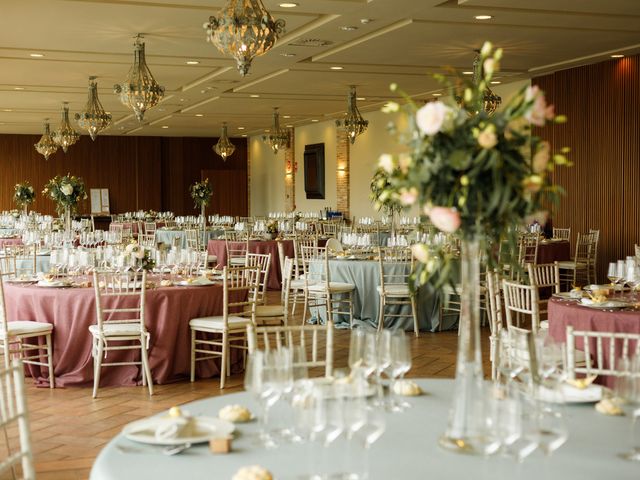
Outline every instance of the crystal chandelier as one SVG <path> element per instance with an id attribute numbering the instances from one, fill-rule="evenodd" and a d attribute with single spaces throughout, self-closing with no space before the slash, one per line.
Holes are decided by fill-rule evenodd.
<path id="1" fill-rule="evenodd" d="M 128 74 L 127 78 L 125 82 L 114 86 L 114 92 L 119 95 L 122 103 L 133 110 L 138 121 L 142 123 L 145 111 L 153 107 L 159 103 L 164 95 L 164 87 L 160 86 L 155 80 L 146 63 L 145 56 L 145 44 L 141 41 L 142 35 L 138 33 L 134 46 L 134 63 Z"/>
<path id="2" fill-rule="evenodd" d="M 488 115 L 492 115 L 497 109 L 502 101 L 500 96 L 496 95 L 487 85 L 483 93 L 482 104 L 477 106 L 475 112 L 470 112 L 470 116 L 479 113 L 479 107 Z M 480 51 L 476 49 L 476 56 L 473 63 L 473 81 L 475 85 L 478 85 L 482 78 L 482 67 L 480 59 Z M 455 97 L 458 103 L 461 107 L 464 103 L 461 97 Z"/>
<path id="3" fill-rule="evenodd" d="M 213 149 L 224 161 L 233 154 L 235 150 L 235 146 L 230 142 L 227 131 L 227 123 L 223 121 L 222 128 L 222 132 L 221 136 L 216 144 Z"/>
<path id="4" fill-rule="evenodd" d="M 45 157 L 47 161 L 49 157 L 56 152 L 58 148 L 58 144 L 54 140 L 51 135 L 50 130 L 49 120 L 47 117 L 44 124 L 44 133 L 38 142 L 34 145 L 37 152 Z"/>
<path id="5" fill-rule="evenodd" d="M 274 123 L 269 135 L 263 135 L 263 141 L 269 144 L 274 154 L 277 154 L 280 148 L 288 148 L 290 140 L 290 135 L 288 130 L 281 129 L 279 121 L 279 117 L 278 108 L 275 106 L 273 116 Z"/>
<path id="6" fill-rule="evenodd" d="M 369 122 L 362 117 L 357 107 L 356 100 L 356 87 L 351 85 L 348 100 L 348 108 L 346 116 L 343 120 L 337 120 L 336 123 L 337 127 L 343 127 L 345 130 L 352 145 L 355 141 L 356 137 L 361 134 L 367 129 Z"/>
<path id="7" fill-rule="evenodd" d="M 57 131 L 54 132 L 53 137 L 55 143 L 63 149 L 64 153 L 67 153 L 68 147 L 74 144 L 79 140 L 80 136 L 77 131 L 74 130 L 70 124 L 69 119 L 69 110 L 67 102 L 63 102 L 62 120 Z"/>
<path id="8" fill-rule="evenodd" d="M 75 118 L 80 128 L 88 131 L 91 139 L 94 140 L 98 134 L 109 126 L 112 118 L 110 114 L 105 111 L 100 102 L 98 96 L 97 85 L 95 76 L 89 76 L 89 89 L 88 100 L 83 111 L 75 114 Z"/>
<path id="9" fill-rule="evenodd" d="M 221 9 L 217 16 L 211 16 L 208 22 L 204 24 L 207 34 L 207 41 L 211 42 L 224 54 L 234 57 L 237 62 L 237 68 L 243 77 L 247 74 L 254 57 L 262 55 L 271 49 L 275 44 L 280 35 L 284 32 L 285 21 L 281 19 L 275 20 L 263 5 L 261 0 L 229 0 L 226 6 Z"/>

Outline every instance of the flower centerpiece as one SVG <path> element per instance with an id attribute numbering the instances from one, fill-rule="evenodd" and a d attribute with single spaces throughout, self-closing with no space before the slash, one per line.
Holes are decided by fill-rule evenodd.
<path id="1" fill-rule="evenodd" d="M 370 200 L 374 203 L 374 207 L 377 211 L 381 211 L 391 218 L 391 224 L 392 232 L 395 232 L 395 219 L 397 215 L 403 209 L 404 205 L 397 196 L 391 194 L 390 189 L 391 185 L 388 178 L 387 171 L 380 166 L 375 172 L 370 185 Z M 393 157 L 386 153 L 380 161 L 381 164 L 393 165 Z"/>
<path id="2" fill-rule="evenodd" d="M 82 178 L 68 174 L 64 176 L 56 176 L 48 181 L 42 192 L 43 194 L 56 202 L 56 210 L 59 215 L 64 215 L 65 227 L 65 231 L 70 235 L 71 229 L 71 215 L 75 213 L 79 202 L 87 198 L 84 182 Z"/>
<path id="3" fill-rule="evenodd" d="M 195 182 L 190 188 L 190 193 L 193 200 L 196 208 L 200 208 L 203 218 L 205 214 L 204 211 L 206 206 L 210 203 L 213 191 L 208 178 L 204 180 L 199 182 Z"/>
<path id="4" fill-rule="evenodd" d="M 28 182 L 23 182 L 15 185 L 14 190 L 14 196 L 13 198 L 15 203 L 18 208 L 22 208 L 24 214 L 27 214 L 28 209 L 29 205 L 35 201 L 35 197 L 36 195 L 33 186 Z"/>
<path id="5" fill-rule="evenodd" d="M 125 253 L 128 254 L 131 260 L 131 264 L 139 265 L 143 270 L 150 271 L 155 267 L 155 260 L 152 258 L 150 250 L 143 247 L 137 241 L 133 240 L 125 247 Z"/>
<path id="6" fill-rule="evenodd" d="M 270 220 L 266 225 L 265 232 L 269 239 L 275 239 L 277 236 L 279 232 L 278 226 L 278 222 L 275 220 Z"/>
<path id="7" fill-rule="evenodd" d="M 448 88 L 451 101 L 432 101 L 418 108 L 405 93 L 400 92 L 407 102 L 403 108 L 394 102 L 387 104 L 386 110 L 397 111 L 405 108 L 409 118 L 409 126 L 400 139 L 410 148 L 410 156 L 401 160 L 387 155 L 382 156 L 379 165 L 385 173 L 388 184 L 379 195 L 395 199 L 407 207 L 417 202 L 436 228 L 461 241 L 459 286 L 454 273 L 455 250 L 420 243 L 411 247 L 418 262 L 413 274 L 412 286 L 429 282 L 438 289 L 449 283 L 461 296 L 460 332 L 456 373 L 456 387 L 447 430 L 439 442 L 446 448 L 467 453 L 489 454 L 497 448 L 490 440 L 483 415 L 482 368 L 479 335 L 479 258 L 485 258 L 490 267 L 497 264 L 495 245 L 503 241 L 515 247 L 519 227 L 536 218 L 543 224 L 546 217 L 545 207 L 556 202 L 563 190 L 552 183 L 551 174 L 557 166 L 570 164 L 566 156 L 568 148 L 552 154 L 550 144 L 531 134 L 531 125 L 542 127 L 547 121 L 564 122 L 567 118 L 556 115 L 537 86 L 524 87 L 500 110 L 491 115 L 484 111 L 485 94 L 494 73 L 498 71 L 503 51 L 486 42 L 480 50 L 478 68 L 472 81 L 452 71 L 455 81 L 450 81 L 441 74 L 435 77 Z M 399 91 L 397 85 L 391 85 L 392 91 Z"/>

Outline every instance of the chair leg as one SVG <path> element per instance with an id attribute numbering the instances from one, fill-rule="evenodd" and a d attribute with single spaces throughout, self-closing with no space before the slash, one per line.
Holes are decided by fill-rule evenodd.
<path id="1" fill-rule="evenodd" d="M 223 332 L 222 337 L 222 356 L 220 366 L 221 371 L 220 372 L 220 389 L 224 389 L 227 371 L 227 367 L 228 341 L 228 336 L 227 332 Z"/>
<path id="2" fill-rule="evenodd" d="M 412 314 L 414 326 L 414 332 L 416 337 L 420 336 L 419 335 L 419 329 L 417 313 L 417 304 L 415 294 L 410 297 L 411 304 Z"/>
<path id="3" fill-rule="evenodd" d="M 153 382 L 150 370 L 149 362 L 148 357 L 148 353 L 146 347 L 146 339 L 143 337 L 140 338 L 141 350 L 141 354 L 143 370 L 145 374 L 147 381 L 148 385 L 149 395 L 153 395 Z"/>
<path id="4" fill-rule="evenodd" d="M 383 330 L 384 326 L 384 315 L 385 303 L 385 299 L 384 295 L 380 295 L 379 298 L 379 308 L 378 323 L 377 330 L 379 331 Z"/>
<path id="5" fill-rule="evenodd" d="M 303 309 L 302 320 L 302 325 L 305 325 L 307 321 L 308 300 L 308 294 L 305 290 Z"/>
<path id="6" fill-rule="evenodd" d="M 47 357 L 49 373 L 49 378 L 50 388 L 55 388 L 55 380 L 53 368 L 53 363 L 52 342 L 51 335 L 50 333 L 46 335 L 46 345 Z"/>
<path id="7" fill-rule="evenodd" d="M 97 342 L 97 347 L 94 346 L 94 375 L 93 398 L 97 398 L 97 394 L 100 381 L 100 377 L 101 367 L 103 352 L 103 344 L 100 338 L 94 338 L 94 342 Z"/>
<path id="8" fill-rule="evenodd" d="M 191 332 L 191 337 L 190 360 L 190 381 L 194 383 L 195 377 L 195 367 L 196 357 L 195 346 L 196 336 L 196 332 L 192 327 Z"/>

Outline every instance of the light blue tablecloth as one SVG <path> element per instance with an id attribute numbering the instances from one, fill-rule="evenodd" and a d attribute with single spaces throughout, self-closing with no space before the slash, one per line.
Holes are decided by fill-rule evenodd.
<path id="1" fill-rule="evenodd" d="M 44 254 L 38 254 L 36 257 L 36 274 L 41 272 L 45 273 L 50 271 L 50 253 Z M 25 259 L 19 259 L 15 261 L 18 272 L 23 272 L 27 270 L 31 269 L 31 260 Z"/>
<path id="2" fill-rule="evenodd" d="M 379 263 L 373 260 L 329 260 L 330 278 L 332 282 L 342 282 L 354 284 L 356 289 L 353 295 L 354 324 L 365 323 L 375 327 L 378 323 L 380 301 L 377 288 L 380 284 Z M 435 293 L 431 286 L 423 286 L 419 291 L 417 296 L 418 322 L 421 331 L 435 331 L 440 330 L 439 310 L 442 295 Z M 386 317 L 384 323 L 385 328 L 413 331 L 413 321 L 411 317 Z M 457 324 L 457 316 L 444 316 L 442 330 L 454 328 Z M 336 315 L 334 321 L 338 327 L 348 327 L 349 320 L 347 315 Z M 410 306 L 401 306 L 387 307 L 384 311 L 396 313 L 401 309 L 403 313 L 410 313 Z M 410 268 L 408 264 L 386 264 L 385 269 L 390 268 L 392 273 L 395 269 L 406 269 Z M 320 317 L 325 320 L 326 311 L 319 311 Z"/>
<path id="3" fill-rule="evenodd" d="M 156 243 L 164 243 L 168 245 L 173 245 L 174 240 L 178 242 L 181 248 L 186 248 L 186 236 L 184 230 L 162 229 L 158 229 L 156 232 Z M 220 229 L 215 229 L 211 230 L 207 230 L 207 242 L 211 239 L 216 239 L 224 235 L 224 230 Z"/>
<path id="4" fill-rule="evenodd" d="M 498 455 L 486 458 L 449 452 L 438 448 L 438 438 L 445 430 L 454 387 L 453 380 L 417 380 L 427 395 L 406 398 L 413 407 L 402 413 L 385 415 L 386 431 L 370 450 L 371 473 L 370 480 L 541 480 L 639 480 L 640 468 L 637 463 L 620 460 L 616 455 L 630 449 L 630 420 L 626 417 L 611 417 L 598 414 L 591 404 L 567 405 L 565 415 L 569 433 L 568 441 L 549 458 L 536 451 L 520 465 L 511 458 Z M 240 467 L 258 464 L 269 470 L 276 480 L 291 480 L 308 479 L 311 472 L 307 455 L 312 451 L 308 445 L 286 444 L 275 450 L 267 450 L 255 444 L 260 422 L 238 423 L 231 454 L 211 454 L 206 443 L 175 456 L 164 456 L 159 448 L 133 443 L 120 434 L 110 441 L 97 457 L 90 475 L 90 480 L 139 480 L 152 478 L 156 480 L 230 480 Z M 193 402 L 182 407 L 194 415 L 217 416 L 217 412 L 226 405 L 237 404 L 246 406 L 254 412 L 259 412 L 258 406 L 248 393 L 236 393 Z M 116 445 L 137 449 L 136 453 L 122 453 Z M 336 463 L 347 456 L 346 449 L 335 454 Z M 360 454 L 359 446 L 353 445 L 352 455 Z M 317 458 L 323 454 L 320 447 L 314 453 Z"/>

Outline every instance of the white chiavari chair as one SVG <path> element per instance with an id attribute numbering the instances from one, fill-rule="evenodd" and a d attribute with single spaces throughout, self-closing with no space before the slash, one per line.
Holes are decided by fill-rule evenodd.
<path id="1" fill-rule="evenodd" d="M 501 283 L 500 276 L 497 270 L 493 271 L 489 270 L 486 275 L 487 295 L 490 335 L 490 359 L 492 366 L 492 379 L 496 379 L 498 375 L 499 360 L 498 355 L 499 353 L 498 348 L 503 328 L 502 315 L 502 296 L 500 287 Z"/>
<path id="2" fill-rule="evenodd" d="M 549 294 L 560 293 L 560 276 L 558 262 L 547 264 L 541 264 L 535 265 L 528 263 L 527 268 L 530 284 L 538 289 L 538 298 L 540 322 L 540 328 L 544 329 L 548 328 L 548 298 L 541 299 L 541 289 L 546 289 Z"/>
<path id="3" fill-rule="evenodd" d="M 145 306 L 146 290 L 146 271 L 138 272 L 132 272 L 94 271 L 94 285 L 96 304 L 96 324 L 90 326 L 89 331 L 92 336 L 92 353 L 94 364 L 94 375 L 93 398 L 97 397 L 100 380 L 101 368 L 126 365 L 141 365 L 142 386 L 148 385 L 149 394 L 153 396 L 153 380 L 151 374 L 148 357 L 150 334 L 145 327 L 146 310 Z M 107 358 L 109 351 L 140 350 L 141 360 L 122 361 L 106 363 L 102 360 Z"/>
<path id="4" fill-rule="evenodd" d="M 299 347 L 305 352 L 305 359 L 294 359 L 293 367 L 306 369 L 323 368 L 325 377 L 330 378 L 333 373 L 333 323 L 329 320 L 325 325 L 273 326 L 256 327 L 252 325 L 247 325 L 248 345 L 249 353 L 259 349 L 265 351 Z"/>
<path id="5" fill-rule="evenodd" d="M 36 475 L 33 460 L 26 397 L 24 389 L 24 372 L 22 362 L 17 360 L 12 362 L 10 366 L 6 366 L 0 370 L 0 429 L 3 433 L 5 444 L 0 457 L 0 474 L 8 474 L 4 478 L 17 478 L 17 466 L 21 466 L 21 478 L 25 480 L 36 480 Z M 17 437 L 11 434 L 17 428 Z"/>
<path id="6" fill-rule="evenodd" d="M 266 304 L 267 296 L 267 290 L 269 277 L 269 273 L 271 265 L 271 253 L 266 254 L 252 253 L 246 253 L 246 266 L 259 268 L 260 272 L 259 283 L 259 287 L 257 297 L 257 305 L 262 305 Z"/>
<path id="7" fill-rule="evenodd" d="M 190 319 L 189 323 L 191 332 L 191 352 L 190 381 L 195 381 L 195 366 L 198 361 L 220 358 L 220 389 L 224 388 L 226 377 L 229 373 L 230 367 L 230 348 L 246 351 L 246 327 L 250 324 L 255 325 L 256 300 L 258 291 L 260 271 L 257 267 L 223 267 L 223 311 L 222 315 Z M 218 334 L 222 337 L 197 338 L 197 332 L 207 334 Z"/>
<path id="8" fill-rule="evenodd" d="M 570 284 L 577 285 L 584 285 L 592 283 L 592 279 L 591 275 L 593 270 L 592 263 L 594 260 L 596 240 L 596 235 L 593 233 L 581 234 L 579 233 L 577 239 L 574 260 L 570 261 L 562 261 L 558 262 L 560 271 L 561 281 L 567 290 L 566 286 Z"/>
<path id="9" fill-rule="evenodd" d="M 555 239 L 559 239 L 563 240 L 570 241 L 571 233 L 571 228 L 555 228 L 555 226 L 552 230 L 552 238 Z"/>
<path id="10" fill-rule="evenodd" d="M 157 227 L 156 222 L 144 222 L 143 227 L 144 225 L 144 233 L 147 234 L 155 234 Z"/>
<path id="11" fill-rule="evenodd" d="M 227 266 L 246 266 L 247 259 L 247 255 L 249 252 L 249 235 L 248 231 L 225 230 L 224 234 L 227 257 Z"/>
<path id="12" fill-rule="evenodd" d="M 535 286 L 527 285 L 514 281 L 503 280 L 502 285 L 506 320 L 508 330 L 513 326 L 520 327 L 520 321 L 523 316 L 529 320 L 532 332 L 537 332 L 540 327 L 539 304 L 538 291 Z"/>
<path id="13" fill-rule="evenodd" d="M 589 229 L 589 233 L 593 235 L 594 239 L 594 244 L 592 248 L 590 261 L 589 266 L 590 276 L 593 282 L 597 282 L 597 259 L 598 253 L 600 229 Z"/>
<path id="14" fill-rule="evenodd" d="M 379 280 L 380 284 L 377 288 L 380 302 L 379 307 L 378 330 L 382 330 L 384 326 L 384 319 L 388 317 L 393 318 L 402 318 L 410 317 L 413 322 L 415 335 L 419 336 L 419 329 L 417 313 L 417 307 L 415 293 L 410 291 L 409 282 L 413 257 L 409 248 L 403 247 L 384 247 L 378 249 Z M 403 308 L 409 307 L 409 313 L 403 312 Z M 391 307 L 391 311 L 387 312 L 387 307 Z"/>

